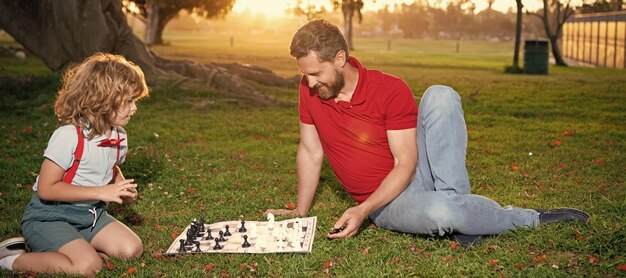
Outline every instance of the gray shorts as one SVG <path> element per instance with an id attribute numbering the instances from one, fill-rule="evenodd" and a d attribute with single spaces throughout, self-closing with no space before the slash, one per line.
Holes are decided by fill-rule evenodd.
<path id="1" fill-rule="evenodd" d="M 21 227 L 22 233 L 32 251 L 37 252 L 52 251 L 56 252 L 60 248 L 71 241 L 81 238 L 91 242 L 97 233 L 102 230 L 105 226 L 117 220 L 106 212 L 106 205 L 102 202 L 89 206 L 77 205 L 69 203 L 42 201 L 35 192 L 30 202 L 25 209 L 21 222 Z M 94 218 L 96 217 L 96 221 L 94 226 Z M 94 208 L 96 213 L 92 213 Z"/>

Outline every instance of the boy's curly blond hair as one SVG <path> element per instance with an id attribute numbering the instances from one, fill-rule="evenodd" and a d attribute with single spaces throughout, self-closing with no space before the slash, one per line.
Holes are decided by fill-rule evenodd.
<path id="1" fill-rule="evenodd" d="M 112 126 L 112 121 L 122 106 L 127 105 L 129 100 L 139 100 L 149 94 L 142 70 L 138 66 L 121 56 L 105 53 L 95 53 L 83 62 L 69 69 L 64 75 L 62 88 L 58 92 L 54 109 L 60 125 L 72 124 L 84 128 L 92 128 L 88 136 L 90 140 L 96 135 L 104 133 L 106 129 Z"/>

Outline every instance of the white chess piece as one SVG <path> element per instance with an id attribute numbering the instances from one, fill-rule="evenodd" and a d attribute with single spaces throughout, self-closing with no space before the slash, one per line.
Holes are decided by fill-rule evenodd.
<path id="1" fill-rule="evenodd" d="M 256 226 L 252 226 L 248 228 L 249 237 L 253 239 L 256 238 L 257 238 L 257 230 Z"/>
<path id="2" fill-rule="evenodd" d="M 262 250 L 265 250 L 267 246 L 267 243 L 265 238 L 259 238 L 257 242 L 257 246 Z"/>
<path id="3" fill-rule="evenodd" d="M 275 221 L 274 218 L 275 218 L 273 214 L 272 213 L 268 213 L 267 217 L 268 221 L 268 229 L 270 229 L 270 230 L 274 228 Z"/>
<path id="4" fill-rule="evenodd" d="M 300 219 L 298 218 L 297 218 L 294 224 L 294 230 L 296 234 L 296 238 L 297 238 L 299 242 L 299 240 L 302 236 L 302 227 L 300 223 Z"/>

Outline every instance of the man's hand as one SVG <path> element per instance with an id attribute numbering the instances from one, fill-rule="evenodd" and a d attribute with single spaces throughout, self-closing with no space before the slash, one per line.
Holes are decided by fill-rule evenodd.
<path id="1" fill-rule="evenodd" d="M 360 227 L 368 215 L 362 207 L 356 206 L 346 210 L 340 218 L 333 227 L 333 231 L 339 231 L 335 233 L 330 233 L 326 236 L 330 239 L 349 237 L 353 236 L 358 232 Z"/>

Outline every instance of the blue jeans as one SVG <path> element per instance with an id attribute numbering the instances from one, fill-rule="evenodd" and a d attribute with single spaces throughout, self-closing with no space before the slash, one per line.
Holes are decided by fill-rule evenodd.
<path id="1" fill-rule="evenodd" d="M 417 133 L 418 164 L 414 178 L 406 190 L 391 202 L 372 213 L 370 217 L 377 226 L 387 229 L 401 232 L 426 235 L 462 234 L 469 235 L 485 235 L 502 234 L 520 227 L 533 227 L 539 225 L 539 216 L 535 210 L 512 207 L 502 207 L 495 201 L 479 195 L 471 194 L 468 174 L 465 164 L 467 141 L 467 134 L 460 96 L 452 88 L 444 86 L 432 86 L 424 93 L 419 106 Z"/>

